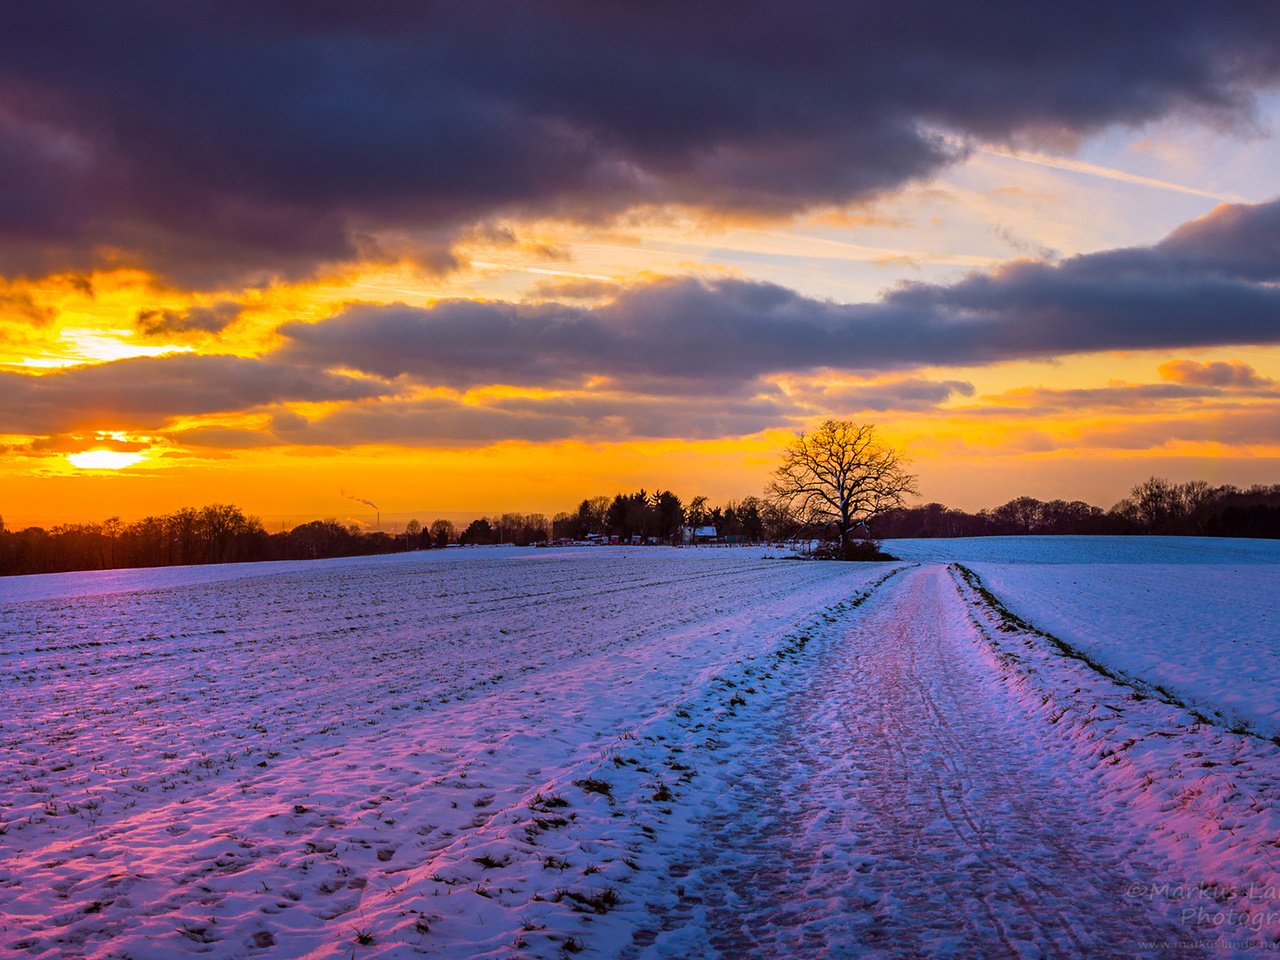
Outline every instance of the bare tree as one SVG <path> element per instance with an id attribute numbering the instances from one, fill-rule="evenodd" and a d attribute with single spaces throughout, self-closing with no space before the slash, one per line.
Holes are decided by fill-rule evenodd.
<path id="1" fill-rule="evenodd" d="M 1152 533 L 1164 532 L 1163 528 L 1182 516 L 1182 505 L 1177 485 L 1164 478 L 1154 475 L 1133 488 L 1129 497 L 1117 504 L 1114 510 L 1127 518 L 1142 531 Z"/>
<path id="2" fill-rule="evenodd" d="M 855 528 L 890 508 L 902 506 L 906 495 L 915 493 L 915 477 L 906 471 L 905 462 L 896 451 L 879 443 L 873 425 L 831 420 L 825 422 L 811 434 L 801 434 L 787 446 L 769 489 L 770 494 L 804 523 L 837 527 L 841 556 L 851 556 Z"/>
<path id="3" fill-rule="evenodd" d="M 429 536 L 436 547 L 447 547 L 456 535 L 455 525 L 450 521 L 442 518 L 433 521 L 429 528 Z"/>
<path id="4" fill-rule="evenodd" d="M 247 531 L 253 521 L 244 514 L 240 508 L 230 504 L 209 504 L 200 509 L 198 516 L 198 531 L 205 544 L 206 555 L 204 559 L 208 562 L 221 563 L 231 559 L 230 554 L 236 536 Z"/>

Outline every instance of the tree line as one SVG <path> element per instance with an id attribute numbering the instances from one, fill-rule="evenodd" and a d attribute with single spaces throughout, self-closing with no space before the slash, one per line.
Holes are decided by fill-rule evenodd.
<path id="1" fill-rule="evenodd" d="M 416 524 L 412 536 L 365 530 L 354 524 L 344 524 L 333 518 L 306 522 L 286 531 L 268 533 L 259 518 L 245 514 L 241 508 L 227 504 L 212 504 L 197 508 L 183 508 L 169 514 L 150 516 L 128 524 L 113 516 L 100 523 L 65 524 L 46 529 L 33 526 L 11 532 L 0 519 L 0 575 L 30 574 L 129 567 L 149 567 L 193 564 L 312 559 L 389 553 L 452 542 L 455 528 L 448 520 L 438 520 L 425 530 Z"/>
<path id="2" fill-rule="evenodd" d="M 686 529 L 715 528 L 717 538 L 744 543 L 756 543 L 782 538 L 788 532 L 778 520 L 778 511 L 760 498 L 750 497 L 713 506 L 707 496 L 695 496 L 686 504 L 675 492 L 659 489 L 651 494 L 643 488 L 634 492 L 583 498 L 576 510 L 556 513 L 549 521 L 545 515 L 511 513 L 475 519 L 458 536 L 460 544 L 505 544 L 524 545 L 552 540 L 580 541 L 595 538 L 615 538 L 628 542 L 635 538 L 667 544 L 681 544 Z"/>
<path id="3" fill-rule="evenodd" d="M 675 492 L 659 489 L 650 495 L 643 488 L 635 492 L 582 499 L 576 511 L 556 514 L 552 522 L 552 537 L 576 540 L 598 537 L 617 537 L 625 542 L 636 538 L 674 544 L 683 542 L 686 530 L 695 531 L 714 527 L 716 538 L 733 542 L 754 543 L 783 538 L 786 533 L 776 521 L 776 510 L 763 500 L 753 496 L 719 505 L 711 504 L 708 497 L 701 495 L 691 498 L 686 505 Z"/>
<path id="4" fill-rule="evenodd" d="M 555 538 L 580 540 L 592 535 L 629 540 L 633 535 L 678 544 L 684 524 L 716 527 L 718 534 L 749 543 L 780 537 L 784 531 L 770 520 L 768 505 L 754 496 L 713 507 L 705 496 L 694 497 L 687 506 L 670 490 L 651 495 L 642 491 L 585 499 L 576 512 L 562 512 L 549 519 L 543 514 L 510 512 L 476 519 L 460 531 L 448 519 L 437 519 L 426 525 L 411 519 L 400 533 L 372 531 L 332 518 L 305 522 L 287 531 L 268 532 L 260 519 L 231 504 L 213 504 L 147 517 L 128 524 L 115 516 L 98 523 L 77 523 L 9 530 L 0 518 L 0 576 L 135 567 L 328 558 L 384 554 L 461 545 L 502 544 L 525 546 Z"/>
<path id="5" fill-rule="evenodd" d="M 552 539 L 619 538 L 681 543 L 684 529 L 715 528 L 717 538 L 731 542 L 754 543 L 834 536 L 823 524 L 804 519 L 781 498 L 748 497 L 714 506 L 702 495 L 685 502 L 671 490 L 641 491 L 585 498 L 576 509 L 553 515 L 508 513 L 476 519 L 459 532 L 450 520 L 438 519 L 425 526 L 414 519 L 398 534 L 367 530 L 331 519 L 309 521 L 282 532 L 268 532 L 260 521 L 234 505 L 212 504 L 125 523 L 115 516 L 104 521 L 8 531 L 0 519 L 0 575 L 191 564 L 306 559 L 380 554 L 445 547 L 455 543 L 527 545 Z M 997 507 L 971 513 L 936 503 L 886 509 L 869 520 L 869 533 L 878 539 L 1041 534 L 1153 534 L 1280 538 L 1280 484 L 1245 488 L 1194 481 L 1180 484 L 1152 476 L 1108 511 L 1084 502 L 1019 497 Z"/>
<path id="6" fill-rule="evenodd" d="M 889 509 L 873 523 L 875 536 L 883 539 L 1009 535 L 1165 535 L 1280 538 L 1280 485 L 1255 485 L 1244 489 L 1230 484 L 1213 485 L 1201 480 L 1178 483 L 1154 476 L 1133 487 L 1129 495 L 1107 510 L 1079 501 L 1043 501 L 1023 495 L 997 507 L 970 513 L 937 503 Z"/>

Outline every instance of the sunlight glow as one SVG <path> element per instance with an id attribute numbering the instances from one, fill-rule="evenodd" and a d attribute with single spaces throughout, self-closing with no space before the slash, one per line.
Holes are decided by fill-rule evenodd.
<path id="1" fill-rule="evenodd" d="M 64 328 L 61 333 L 61 339 L 69 344 L 73 355 L 84 360 L 102 362 L 135 357 L 192 352 L 192 347 L 172 344 L 152 345 L 133 342 L 132 331 L 125 329 L 96 330 L 88 328 Z"/>
<path id="2" fill-rule="evenodd" d="M 68 454 L 67 459 L 70 463 L 80 469 L 101 470 L 116 470 L 131 466 L 136 464 L 144 459 L 145 454 L 98 449 L 78 453 Z"/>

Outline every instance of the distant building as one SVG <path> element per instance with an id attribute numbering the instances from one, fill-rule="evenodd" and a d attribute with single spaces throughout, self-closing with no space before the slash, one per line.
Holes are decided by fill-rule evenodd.
<path id="1" fill-rule="evenodd" d="M 717 529 L 713 526 L 690 527 L 686 526 L 681 528 L 682 538 L 683 543 L 688 544 L 694 543 L 711 542 L 717 539 Z"/>

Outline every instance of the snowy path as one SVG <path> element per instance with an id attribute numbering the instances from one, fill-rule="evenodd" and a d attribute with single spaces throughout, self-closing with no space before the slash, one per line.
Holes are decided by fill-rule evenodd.
<path id="1" fill-rule="evenodd" d="M 717 812 L 701 821 L 703 843 L 672 870 L 684 893 L 674 910 L 661 911 L 665 935 L 640 947 L 638 956 L 667 955 L 685 925 L 724 957 L 927 957 L 1080 957 L 1197 956 L 1193 950 L 1144 948 L 1142 941 L 1169 942 L 1192 934 L 1174 929 L 1148 901 L 1125 897 L 1129 884 L 1158 875 L 1095 825 L 1101 815 L 1085 787 L 1055 779 L 1055 760 L 1023 736 L 1028 720 L 972 639 L 974 628 L 945 566 L 927 566 L 895 576 L 857 616 L 838 624 L 814 663 L 785 695 L 763 710 L 743 754 L 749 774 L 728 788 Z"/>

